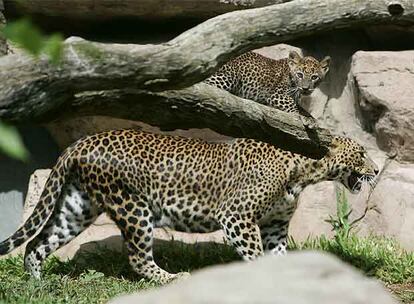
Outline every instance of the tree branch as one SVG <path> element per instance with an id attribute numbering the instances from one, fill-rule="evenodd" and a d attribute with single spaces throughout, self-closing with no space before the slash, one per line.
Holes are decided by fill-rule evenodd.
<path id="1" fill-rule="evenodd" d="M 98 115 L 103 115 L 133 120 L 138 120 L 159 127 L 163 130 L 185 129 L 192 128 L 209 128 L 223 134 L 235 137 L 248 137 L 272 143 L 280 147 L 312 157 L 318 158 L 323 155 L 331 138 L 328 131 L 321 129 L 315 131 L 307 132 L 299 118 L 292 115 L 249 100 L 242 99 L 218 88 L 202 83 L 181 90 L 158 92 L 153 92 L 141 90 L 121 90 L 86 92 L 78 94 L 70 103 L 48 105 L 44 109 L 42 105 L 33 106 L 29 103 L 26 108 L 21 108 L 17 105 L 10 105 L 10 117 L 14 117 L 18 121 L 30 120 L 40 122 L 77 116 Z"/>
<path id="2" fill-rule="evenodd" d="M 299 0 L 277 5 L 228 13 L 209 20 L 175 38 L 167 43 L 158 45 L 116 45 L 95 43 L 82 40 L 68 40 L 62 65 L 58 67 L 51 66 L 44 60 L 36 60 L 19 56 L 8 56 L 0 59 L 0 118 L 11 119 L 3 108 L 11 103 L 23 103 L 30 102 L 36 104 L 61 103 L 70 101 L 75 93 L 86 91 L 108 89 L 139 88 L 153 91 L 182 88 L 200 81 L 211 74 L 231 57 L 252 49 L 331 29 L 352 27 L 378 23 L 414 24 L 414 2 L 410 0 L 397 0 L 391 2 L 387 0 Z"/>

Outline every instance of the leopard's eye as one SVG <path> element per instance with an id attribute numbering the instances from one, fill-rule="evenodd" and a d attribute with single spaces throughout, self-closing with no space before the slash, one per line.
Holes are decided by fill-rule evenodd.
<path id="1" fill-rule="evenodd" d="M 296 74 L 298 78 L 303 79 L 304 75 L 302 72 L 297 72 Z"/>
<path id="2" fill-rule="evenodd" d="M 317 75 L 312 75 L 311 78 L 311 80 L 315 81 L 319 79 L 319 76 Z"/>

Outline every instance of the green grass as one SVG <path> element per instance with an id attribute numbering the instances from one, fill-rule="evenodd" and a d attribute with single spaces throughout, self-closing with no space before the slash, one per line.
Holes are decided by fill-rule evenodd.
<path id="1" fill-rule="evenodd" d="M 130 268 L 126 254 L 112 251 L 104 248 L 100 248 L 92 253 L 84 252 L 68 262 L 62 262 L 55 258 L 50 258 L 46 261 L 43 271 L 43 279 L 39 281 L 30 278 L 23 270 L 22 256 L 0 260 L 0 303 L 105 303 L 108 299 L 120 294 L 130 293 L 158 286 L 157 282 L 140 279 Z M 291 239 L 288 246 L 292 250 L 321 250 L 332 253 L 348 263 L 355 266 L 367 275 L 379 279 L 404 303 L 414 303 L 414 253 L 405 252 L 394 239 L 373 236 L 364 238 L 357 237 L 353 231 L 356 221 L 350 223 L 351 210 L 343 190 L 337 194 L 337 216 L 331 216 L 327 221 L 332 225 L 335 235 L 333 239 L 329 239 L 324 236 L 298 243 Z M 171 272 L 189 271 L 214 265 L 240 260 L 232 247 L 218 244 L 204 244 L 188 245 L 178 242 L 159 242 L 154 249 L 156 262 L 163 268 Z"/>
<path id="2" fill-rule="evenodd" d="M 30 278 L 23 270 L 22 256 L 0 260 L 0 303 L 105 303 L 108 299 L 120 294 L 130 293 L 158 286 L 156 282 L 148 281 L 138 278 L 128 265 L 127 255 L 101 248 L 98 252 L 81 254 L 71 261 L 62 262 L 55 258 L 49 258 L 45 264 L 43 280 L 39 281 Z M 411 303 L 414 299 L 414 254 L 405 252 L 393 240 L 377 237 L 359 238 L 352 234 L 343 240 L 322 237 L 299 244 L 291 241 L 289 247 L 294 250 L 315 249 L 333 253 L 345 261 L 357 267 L 370 276 L 376 277 L 382 281 L 405 303 Z M 224 245 L 212 244 L 187 245 L 177 242 L 166 244 L 159 244 L 156 248 L 156 259 L 162 267 L 172 272 L 185 271 L 191 271 L 211 265 L 221 264 L 240 260 L 232 248 Z"/>
<path id="3" fill-rule="evenodd" d="M 108 250 L 103 247 L 97 252 L 91 253 L 86 252 L 67 262 L 61 262 L 56 258 L 52 257 L 47 260 L 43 269 L 43 279 L 39 281 L 31 278 L 24 272 L 22 256 L 14 257 L 0 260 L 0 303 L 104 303 L 109 299 L 119 294 L 130 293 L 158 286 L 157 282 L 149 281 L 140 278 L 133 272 L 128 263 L 127 254 Z M 170 272 L 190 271 L 212 265 L 231 262 L 239 259 L 234 250 L 228 246 L 217 244 L 209 244 L 187 245 L 177 242 L 158 244 L 155 254 L 156 259 L 161 266 Z"/>
<path id="4" fill-rule="evenodd" d="M 299 250 L 310 249 L 321 250 L 332 253 L 339 257 L 344 261 L 353 265 L 363 271 L 366 275 L 377 277 L 382 281 L 389 284 L 414 282 L 414 254 L 404 251 L 394 240 L 381 237 L 374 237 L 362 238 L 352 234 L 345 239 L 337 240 L 329 239 L 323 236 L 312 240 L 308 240 L 301 244 L 297 244 L 292 240 L 290 244 L 290 248 Z"/>

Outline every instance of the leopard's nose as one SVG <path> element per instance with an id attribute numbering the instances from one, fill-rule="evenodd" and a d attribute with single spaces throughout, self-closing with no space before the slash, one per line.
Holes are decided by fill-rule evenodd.
<path id="1" fill-rule="evenodd" d="M 375 176 L 376 175 L 380 174 L 379 173 L 379 169 L 374 169 Z"/>

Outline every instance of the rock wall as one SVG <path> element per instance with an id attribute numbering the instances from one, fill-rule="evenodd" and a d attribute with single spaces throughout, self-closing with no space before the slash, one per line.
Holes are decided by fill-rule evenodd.
<path id="1" fill-rule="evenodd" d="M 381 169 L 377 185 L 373 191 L 367 187 L 358 195 L 346 194 L 353 209 L 351 220 L 364 216 L 355 229 L 361 235 L 377 234 L 396 237 L 406 249 L 414 250 L 414 155 L 413 151 L 414 123 L 414 105 L 413 101 L 414 91 L 414 51 L 357 51 L 370 48 L 363 36 L 356 33 L 344 35 L 342 37 L 330 36 L 322 37 L 317 45 L 308 40 L 300 43 L 302 53 L 315 56 L 320 59 L 327 55 L 332 56 L 332 66 L 327 79 L 312 95 L 310 99 L 305 101 L 304 105 L 320 123 L 330 129 L 332 133 L 351 137 L 365 146 L 371 156 Z M 332 235 L 331 226 L 324 221 L 336 213 L 336 201 L 335 196 L 338 186 L 331 182 L 324 182 L 317 185 L 310 186 L 300 195 L 299 206 L 290 224 L 290 233 L 296 240 L 303 240 L 308 237 L 323 234 Z M 258 50 L 264 55 L 277 59 L 286 55 L 290 49 L 298 50 L 298 48 L 285 45 L 280 45 Z"/>
<path id="2" fill-rule="evenodd" d="M 368 52 L 358 51 L 349 58 L 349 62 L 334 53 L 329 53 L 335 60 L 342 60 L 333 67 L 343 66 L 331 74 L 330 82 L 326 86 L 321 88 L 322 98 L 318 99 L 316 94 L 314 102 L 324 105 L 323 112 L 316 105 L 316 111 L 311 108 L 311 112 L 334 133 L 348 136 L 355 139 L 364 145 L 381 170 L 377 185 L 372 192 L 367 189 L 358 196 L 347 194 L 354 209 L 353 217 L 359 217 L 368 209 L 365 216 L 355 229 L 361 234 L 366 235 L 371 233 L 385 235 L 397 238 L 406 249 L 414 250 L 414 208 L 414 171 L 412 143 L 414 116 L 412 115 L 414 108 L 412 101 L 414 84 L 413 63 L 414 51 L 388 52 Z M 329 233 L 330 226 L 323 224 L 318 224 L 314 221 L 320 221 L 335 210 L 334 186 L 327 182 L 325 187 L 319 185 L 308 187 L 301 196 L 299 209 L 292 222 L 291 231 L 298 239 L 304 239 L 309 234 Z M 335 73 L 347 69 L 346 80 L 341 91 Z"/>

